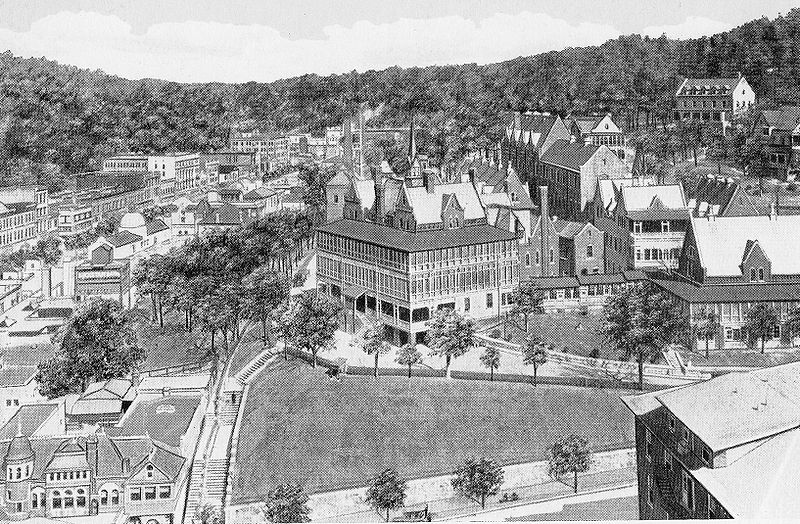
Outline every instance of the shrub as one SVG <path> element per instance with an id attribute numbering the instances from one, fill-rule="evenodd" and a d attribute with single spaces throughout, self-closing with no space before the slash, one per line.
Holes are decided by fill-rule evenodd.
<path id="1" fill-rule="evenodd" d="M 500 339 L 502 335 L 501 331 L 499 329 L 495 329 L 491 331 L 490 336 L 492 338 L 496 339 Z"/>

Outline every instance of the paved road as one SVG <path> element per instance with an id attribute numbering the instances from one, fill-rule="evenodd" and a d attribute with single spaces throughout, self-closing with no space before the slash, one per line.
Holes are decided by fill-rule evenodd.
<path id="1" fill-rule="evenodd" d="M 576 521 L 617 520 L 638 520 L 639 516 L 638 505 L 638 498 L 635 486 L 591 495 L 580 496 L 562 500 L 529 505 L 520 508 L 513 513 L 509 512 L 502 520 L 517 521 Z"/>

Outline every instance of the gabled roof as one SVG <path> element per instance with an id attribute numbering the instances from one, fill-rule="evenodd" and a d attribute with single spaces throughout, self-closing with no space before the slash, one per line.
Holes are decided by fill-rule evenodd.
<path id="1" fill-rule="evenodd" d="M 170 229 L 161 218 L 155 218 L 146 224 L 146 232 L 148 236 L 165 230 Z"/>
<path id="2" fill-rule="evenodd" d="M 553 224 L 559 236 L 565 238 L 573 238 L 589 225 L 586 223 L 576 222 L 559 219 L 553 221 Z"/>
<path id="3" fill-rule="evenodd" d="M 739 264 L 749 240 L 757 240 L 761 248 L 772 263 L 772 275 L 800 275 L 800 237 L 797 233 L 800 229 L 800 215 L 773 217 L 767 216 L 699 218 L 692 218 L 693 230 L 701 265 L 705 268 L 707 276 L 741 276 Z"/>
<path id="4" fill-rule="evenodd" d="M 694 94 L 715 95 L 728 94 L 731 90 L 735 88 L 742 79 L 742 77 L 733 77 L 729 78 L 685 78 L 677 90 L 676 95 L 691 95 L 693 89 L 700 91 Z"/>
<path id="5" fill-rule="evenodd" d="M 0 429 L 0 440 L 7 440 L 13 438 L 21 429 L 22 435 L 34 435 L 37 430 L 52 416 L 59 407 L 59 403 L 49 403 L 47 404 L 29 404 L 20 406 L 16 412 Z"/>
<path id="6" fill-rule="evenodd" d="M 122 230 L 116 234 L 104 238 L 115 247 L 120 247 L 138 242 L 142 240 L 142 237 L 127 230 Z"/>
<path id="7" fill-rule="evenodd" d="M 541 162 L 569 169 L 576 172 L 591 159 L 600 147 L 595 145 L 576 142 L 561 139 L 554 142 L 550 148 L 542 155 Z"/>
<path id="8" fill-rule="evenodd" d="M 626 211 L 641 210 L 646 210 L 655 207 L 674 209 L 685 209 L 686 205 L 681 185 L 675 184 L 669 185 L 656 185 L 622 186 L 622 193 Z"/>
<path id="9" fill-rule="evenodd" d="M 441 205 L 444 195 L 452 194 L 456 197 L 460 205 L 464 210 L 464 220 L 472 220 L 485 218 L 485 212 L 474 186 L 469 181 L 443 184 L 435 184 L 432 192 L 428 191 L 426 187 L 404 187 L 407 199 L 413 211 L 414 217 L 417 224 L 435 224 L 441 222 Z"/>
<path id="10" fill-rule="evenodd" d="M 577 116 L 571 117 L 571 120 L 574 125 L 576 125 L 581 133 L 589 133 L 594 130 L 605 117 L 607 115 L 602 115 L 600 116 Z"/>
<path id="11" fill-rule="evenodd" d="M 0 368 L 0 388 L 5 387 L 16 387 L 26 385 L 32 381 L 37 372 L 37 366 L 12 366 L 6 365 Z"/>
<path id="12" fill-rule="evenodd" d="M 776 110 L 762 110 L 761 113 L 765 123 L 769 126 L 784 131 L 793 131 L 800 123 L 800 106 L 783 106 Z"/>
<path id="13" fill-rule="evenodd" d="M 242 225 L 242 218 L 239 210 L 229 202 L 224 202 L 219 208 L 213 209 L 198 224 L 207 225 L 215 224 L 226 225 Z"/>

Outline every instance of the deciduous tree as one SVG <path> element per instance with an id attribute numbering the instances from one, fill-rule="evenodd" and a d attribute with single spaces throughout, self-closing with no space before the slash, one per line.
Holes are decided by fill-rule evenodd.
<path id="1" fill-rule="evenodd" d="M 484 508 L 488 496 L 497 494 L 504 480 L 504 473 L 502 468 L 492 460 L 482 458 L 478 460 L 468 458 L 454 473 L 454 477 L 451 481 L 452 488 L 465 497 L 478 502 Z"/>
<path id="2" fill-rule="evenodd" d="M 411 376 L 412 366 L 422 362 L 422 354 L 416 349 L 416 344 L 406 343 L 398 350 L 395 361 L 399 364 L 408 367 L 408 377 L 410 380 Z"/>
<path id="3" fill-rule="evenodd" d="M 487 345 L 480 357 L 480 360 L 484 367 L 488 368 L 490 371 L 490 381 L 493 381 L 494 371 L 500 367 L 500 351 L 494 345 Z"/>
<path id="4" fill-rule="evenodd" d="M 441 308 L 435 313 L 434 318 L 428 322 L 428 330 L 426 336 L 427 344 L 431 349 L 430 356 L 443 356 L 446 361 L 446 374 L 449 378 L 451 359 L 460 357 L 474 347 L 475 326 L 472 319 L 467 318 L 450 308 Z"/>
<path id="5" fill-rule="evenodd" d="M 547 362 L 547 348 L 543 340 L 536 335 L 530 334 L 526 338 L 523 348 L 524 353 L 523 360 L 523 365 L 532 365 L 534 370 L 533 381 L 534 387 L 537 383 L 537 372 L 539 367 Z"/>
<path id="6" fill-rule="evenodd" d="M 591 465 L 591 457 L 588 446 L 588 442 L 585 438 L 575 435 L 571 435 L 554 443 L 549 450 L 548 471 L 549 475 L 555 479 L 559 479 L 569 474 L 573 474 L 573 485 L 574 493 L 578 493 L 578 473 L 587 472 Z"/>
<path id="7" fill-rule="evenodd" d="M 743 327 L 747 335 L 748 342 L 753 343 L 760 340 L 761 353 L 764 353 L 766 341 L 773 338 L 774 333 L 779 326 L 779 321 L 778 316 L 774 309 L 765 303 L 757 303 L 751 307 L 747 313 L 745 325 Z"/>
<path id="8" fill-rule="evenodd" d="M 404 505 L 407 487 L 406 481 L 401 478 L 396 470 L 390 468 L 383 471 L 368 481 L 368 487 L 366 493 L 365 502 L 374 508 L 382 517 L 385 511 L 385 521 L 389 523 L 390 511 L 400 508 Z"/>
<path id="9" fill-rule="evenodd" d="M 278 327 L 278 333 L 286 345 L 302 351 L 306 351 L 312 354 L 312 366 L 316 367 L 318 353 L 332 347 L 334 340 L 334 334 L 339 325 L 339 317 L 341 313 L 341 304 L 323 295 L 319 294 L 314 290 L 308 290 L 293 298 L 281 317 Z"/>
<path id="10" fill-rule="evenodd" d="M 273 489 L 268 492 L 264 502 L 263 515 L 267 522 L 276 524 L 281 523 L 301 523 L 310 521 L 310 509 L 308 505 L 309 498 L 300 485 L 292 484 L 282 484 Z"/>

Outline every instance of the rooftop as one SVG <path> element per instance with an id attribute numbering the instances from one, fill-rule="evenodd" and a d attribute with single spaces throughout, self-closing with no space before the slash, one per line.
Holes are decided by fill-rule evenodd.
<path id="1" fill-rule="evenodd" d="M 577 171 L 591 159 L 600 147 L 595 145 L 587 144 L 560 139 L 554 142 L 541 157 L 541 162 L 554 165 L 572 170 Z"/>
<path id="2" fill-rule="evenodd" d="M 800 236 L 796 234 L 800 229 L 800 215 L 774 217 L 766 216 L 698 218 L 692 218 L 692 226 L 697 246 L 701 266 L 705 268 L 708 276 L 741 276 L 740 264 L 748 242 L 756 240 L 771 262 L 772 274 L 779 275 L 791 275 L 800 274 Z"/>
<path id="3" fill-rule="evenodd" d="M 452 247 L 481 244 L 485 243 L 512 240 L 516 240 L 516 234 L 485 224 L 455 229 L 421 231 L 417 232 L 405 231 L 369 222 L 343 219 L 317 228 L 318 231 L 351 238 L 384 247 L 395 249 L 406 252 L 415 252 Z"/>
<path id="4" fill-rule="evenodd" d="M 56 402 L 49 404 L 29 404 L 20 406 L 16 412 L 0 429 L 0 441 L 13 439 L 21 429 L 22 435 L 34 435 L 37 430 L 47 421 L 60 406 Z"/>

